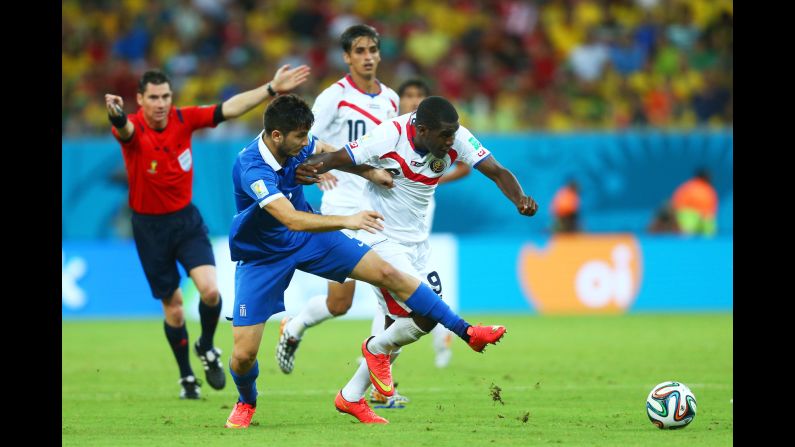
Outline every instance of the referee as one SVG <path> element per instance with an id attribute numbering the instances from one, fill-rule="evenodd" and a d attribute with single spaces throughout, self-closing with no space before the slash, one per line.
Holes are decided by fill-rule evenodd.
<path id="1" fill-rule="evenodd" d="M 279 93 L 290 91 L 307 79 L 310 69 L 305 65 L 291 69 L 285 64 L 276 73 L 272 81 L 257 88 L 239 94 L 217 105 L 174 107 L 170 79 L 157 69 L 145 72 L 139 81 L 137 97 L 138 111 L 128 117 L 123 110 L 123 101 L 120 96 L 105 94 L 105 102 L 114 135 L 121 146 L 129 182 L 129 205 L 132 210 L 132 229 L 138 255 L 154 298 L 161 301 L 165 317 L 164 326 L 165 334 L 179 367 L 182 399 L 200 399 L 200 383 L 194 375 L 189 360 L 189 344 L 183 309 L 183 296 L 179 287 L 180 275 L 176 263 L 180 263 L 196 285 L 200 295 L 199 311 L 202 331 L 193 348 L 204 366 L 206 380 L 215 390 L 225 387 L 225 375 L 220 358 L 221 350 L 213 346 L 213 338 L 223 303 L 217 285 L 215 264 L 207 228 L 198 209 L 191 203 L 193 172 L 191 141 L 192 132 L 201 128 L 215 127 L 224 120 L 239 117 Z"/>

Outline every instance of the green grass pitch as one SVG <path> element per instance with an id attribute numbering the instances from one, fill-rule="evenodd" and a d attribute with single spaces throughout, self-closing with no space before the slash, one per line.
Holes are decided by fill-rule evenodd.
<path id="1" fill-rule="evenodd" d="M 229 430 L 222 427 L 238 395 L 227 370 L 227 387 L 219 392 L 204 384 L 200 401 L 179 401 L 178 370 L 163 336 L 162 320 L 128 321 L 65 321 L 62 326 L 62 445 L 210 446 L 265 445 L 292 446 L 419 446 L 474 445 L 517 446 L 554 444 L 620 446 L 675 445 L 724 446 L 733 444 L 733 316 L 728 314 L 633 314 L 624 316 L 554 317 L 507 315 L 465 315 L 468 321 L 507 325 L 508 332 L 500 345 L 487 347 L 485 354 L 474 353 L 461 340 L 454 340 L 454 356 L 448 369 L 435 369 L 430 335 L 405 348 L 392 370 L 401 392 L 412 400 L 405 409 L 375 410 L 392 422 L 385 426 L 360 424 L 353 417 L 335 412 L 332 399 L 354 372 L 362 340 L 369 334 L 369 320 L 331 320 L 308 331 L 298 352 L 293 374 L 282 375 L 273 359 L 279 322 L 267 323 L 259 356 L 260 367 L 258 411 L 249 430 Z M 686 383 L 697 397 L 698 411 L 694 421 L 683 430 L 659 430 L 650 423 L 645 412 L 645 398 L 653 386 L 668 379 Z M 226 365 L 232 348 L 231 324 L 221 321 L 216 337 Z M 191 345 L 200 332 L 198 322 L 188 322 Z M 203 379 L 201 364 L 191 351 L 193 370 Z M 491 385 L 500 386 L 503 404 L 493 399 Z"/>

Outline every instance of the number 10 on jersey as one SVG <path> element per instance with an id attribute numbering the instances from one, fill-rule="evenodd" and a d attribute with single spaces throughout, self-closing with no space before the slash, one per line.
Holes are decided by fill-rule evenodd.
<path id="1" fill-rule="evenodd" d="M 349 135 L 348 141 L 353 141 L 357 139 L 366 133 L 365 124 L 364 120 L 347 120 Z"/>

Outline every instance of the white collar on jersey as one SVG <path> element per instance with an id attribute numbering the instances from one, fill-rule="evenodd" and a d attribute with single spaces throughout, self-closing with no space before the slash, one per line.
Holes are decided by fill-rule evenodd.
<path id="1" fill-rule="evenodd" d="M 273 155 L 265 144 L 262 138 L 264 131 L 259 134 L 258 139 L 258 148 L 261 155 L 265 162 L 270 166 L 276 171 L 282 170 L 282 167 L 277 161 Z"/>

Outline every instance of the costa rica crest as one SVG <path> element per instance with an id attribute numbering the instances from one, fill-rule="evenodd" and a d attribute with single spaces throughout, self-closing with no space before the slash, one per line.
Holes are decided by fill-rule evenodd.
<path id="1" fill-rule="evenodd" d="M 442 159 L 434 159 L 430 164 L 430 166 L 431 170 L 435 173 L 439 173 L 444 171 L 447 166 L 445 161 Z"/>

